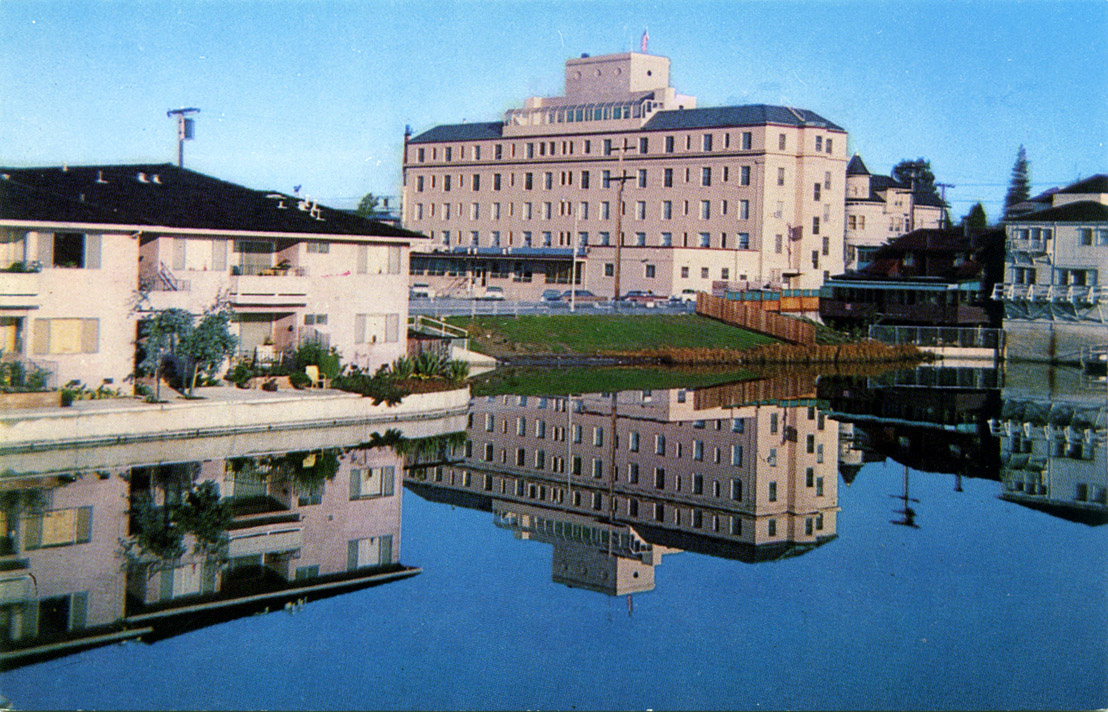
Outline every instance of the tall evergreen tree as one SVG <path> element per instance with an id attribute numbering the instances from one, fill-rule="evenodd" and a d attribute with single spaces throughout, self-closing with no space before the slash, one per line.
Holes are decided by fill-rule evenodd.
<path id="1" fill-rule="evenodd" d="M 1003 220 L 1011 218 L 1011 208 L 1016 205 L 1029 199 L 1030 195 L 1029 164 L 1024 146 L 1020 145 L 1015 163 L 1012 170 L 1009 187 L 1005 199 Z"/>
<path id="2" fill-rule="evenodd" d="M 935 178 L 928 160 L 921 157 L 914 160 L 904 159 L 894 166 L 891 172 L 891 177 L 898 182 L 909 187 L 914 186 L 916 194 L 929 194 L 937 196 L 938 192 L 935 186 Z"/>

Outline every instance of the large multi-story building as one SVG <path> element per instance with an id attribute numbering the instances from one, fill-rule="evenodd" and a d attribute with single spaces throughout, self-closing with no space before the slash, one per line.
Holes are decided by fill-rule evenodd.
<path id="1" fill-rule="evenodd" d="M 478 295 L 489 286 L 501 287 L 510 298 L 530 299 L 572 281 L 603 297 L 638 289 L 664 295 L 688 289 L 711 290 L 714 280 L 801 289 L 817 289 L 828 275 L 841 273 L 847 137 L 844 129 L 811 111 L 784 106 L 754 105 L 696 108 L 695 98 L 678 94 L 669 83 L 669 59 L 646 54 L 628 53 L 567 60 L 565 68 L 565 96 L 528 98 L 522 108 L 509 110 L 501 122 L 439 125 L 405 140 L 402 225 L 432 237 L 411 259 L 412 282 L 428 283 L 440 293 Z"/>
<path id="2" fill-rule="evenodd" d="M 464 456 L 456 462 L 407 469 L 404 484 L 422 496 L 492 511 L 498 526 L 554 546 L 554 581 L 615 595 L 653 589 L 654 569 L 666 553 L 688 550 L 751 562 L 797 554 L 829 541 L 836 534 L 838 424 L 819 411 L 812 393 L 758 383 L 761 389 L 747 390 L 740 384 L 697 390 L 629 391 L 568 397 L 494 396 L 473 399 Z"/>
<path id="3" fill-rule="evenodd" d="M 373 369 L 406 353 L 407 249 L 421 236 L 287 194 L 253 190 L 170 165 L 103 166 L 0 169 L 0 353 L 47 364 L 61 383 L 75 378 L 97 387 L 104 379 L 119 384 L 133 372 L 137 321 L 149 310 L 175 307 L 197 313 L 223 302 L 233 310 L 241 355 L 276 352 L 309 338 L 335 346 L 345 360 Z"/>
<path id="4" fill-rule="evenodd" d="M 846 184 L 845 265 L 848 270 L 862 269 L 871 262 L 877 250 L 891 239 L 918 229 L 941 229 L 944 225 L 944 203 L 933 192 L 913 189 L 911 185 L 905 185 L 888 176 L 871 174 L 858 154 L 854 154 L 846 169 Z"/>

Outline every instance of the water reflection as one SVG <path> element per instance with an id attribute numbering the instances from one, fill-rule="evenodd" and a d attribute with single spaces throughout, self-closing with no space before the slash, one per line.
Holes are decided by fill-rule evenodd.
<path id="1" fill-rule="evenodd" d="M 372 442 L 343 447 L 118 466 L 119 452 L 110 448 L 80 455 L 102 466 L 53 474 L 25 471 L 0 481 L 0 629 L 4 641 L 3 662 L 9 668 L 104 643 L 137 637 L 151 641 L 238 616 L 298 606 L 309 600 L 415 575 L 420 570 L 400 564 L 401 502 L 399 483 L 403 448 L 385 447 L 399 438 L 377 438 Z M 190 441 L 196 454 L 215 449 L 214 443 Z M 246 453 L 255 441 L 240 440 Z"/>
<path id="2" fill-rule="evenodd" d="M 523 539 L 539 540 L 553 547 L 553 581 L 614 596 L 654 589 L 654 570 L 667 554 L 688 550 L 752 563 L 801 554 L 836 537 L 839 425 L 817 408 L 813 377 L 771 379 L 695 390 L 677 389 L 550 397 L 502 395 L 474 399 L 467 429 L 469 440 L 455 460 L 443 463 L 418 462 L 406 471 L 406 486 L 423 498 L 493 512 L 495 524 Z"/>
<path id="3" fill-rule="evenodd" d="M 927 473 L 955 474 L 955 489 L 961 491 L 962 476 L 1001 481 L 1000 498 L 1059 516 L 1093 525 L 1108 522 L 1108 466 L 1105 443 L 1108 438 L 1108 398 L 1104 382 L 1076 369 L 1048 369 L 1034 365 L 1009 364 L 1004 368 L 927 366 L 869 377 L 822 377 L 819 383 L 819 395 L 827 404 L 829 415 L 843 423 L 842 472 L 845 483 L 851 483 L 862 462 L 890 459 L 905 465 L 904 509 L 910 509 L 908 467 Z"/>

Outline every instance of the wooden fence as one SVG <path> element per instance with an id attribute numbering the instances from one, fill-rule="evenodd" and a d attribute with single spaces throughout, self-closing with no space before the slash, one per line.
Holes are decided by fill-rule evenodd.
<path id="1" fill-rule="evenodd" d="M 722 321 L 729 324 L 761 333 L 795 344 L 808 345 L 815 345 L 815 326 L 810 323 L 784 316 L 736 301 L 711 296 L 706 293 L 697 294 L 696 310 L 697 314 Z"/>
<path id="2" fill-rule="evenodd" d="M 694 390 L 694 409 L 699 410 L 734 407 L 749 404 L 788 400 L 812 399 L 816 398 L 816 376 L 808 372 L 797 375 L 779 375 L 770 378 L 698 388 Z"/>

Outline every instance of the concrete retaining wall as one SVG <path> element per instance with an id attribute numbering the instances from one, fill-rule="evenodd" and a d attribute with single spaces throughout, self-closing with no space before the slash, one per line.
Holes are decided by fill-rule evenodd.
<path id="1" fill-rule="evenodd" d="M 162 404 L 139 404 L 91 409 L 58 409 L 39 413 L 24 411 L 16 415 L 0 416 L 0 455 L 52 448 L 186 438 L 196 438 L 281 430 L 378 423 L 385 425 L 464 413 L 468 407 L 469 388 L 449 391 L 409 395 L 397 406 L 374 405 L 372 399 L 345 393 L 305 396 L 289 395 L 243 400 L 224 400 L 212 399 Z"/>
<path id="2" fill-rule="evenodd" d="M 1004 326 L 1007 336 L 1006 358 L 1010 360 L 1023 361 L 1056 362 L 1087 347 L 1108 344 L 1108 325 L 1041 320 L 1037 321 L 1019 320 L 1005 320 Z"/>

